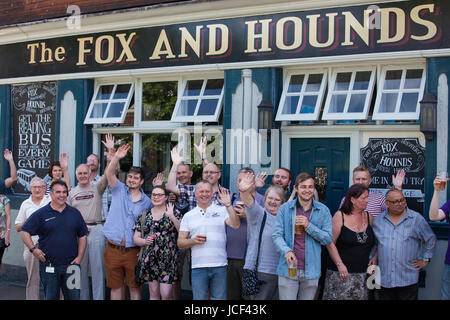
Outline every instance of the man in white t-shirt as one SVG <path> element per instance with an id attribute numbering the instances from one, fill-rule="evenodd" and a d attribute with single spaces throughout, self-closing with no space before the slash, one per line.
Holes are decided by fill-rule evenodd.
<path id="1" fill-rule="evenodd" d="M 104 175 L 99 182 L 95 184 L 90 184 L 90 167 L 86 164 L 80 164 L 76 170 L 76 177 L 78 181 L 78 185 L 70 190 L 67 203 L 79 210 L 88 228 L 89 232 L 87 239 L 87 245 L 85 253 L 81 263 L 81 277 L 80 300 L 89 300 L 90 296 L 89 285 L 89 277 L 88 265 L 90 267 L 92 278 L 92 291 L 94 300 L 104 300 L 104 274 L 103 257 L 105 249 L 105 241 L 102 232 L 102 197 L 107 185 L 107 180 Z"/>
<path id="2" fill-rule="evenodd" d="M 213 194 L 213 187 L 208 181 L 202 180 L 197 185 L 195 191 L 195 195 L 197 199 L 197 206 L 192 210 L 186 213 L 182 219 L 177 243 L 180 248 L 191 248 L 192 262 L 192 291 L 194 300 L 207 300 L 209 290 L 211 300 L 227 300 L 227 263 L 226 240 L 225 224 L 235 229 L 240 228 L 240 220 L 233 208 L 231 202 L 231 198 L 228 190 L 219 189 L 217 201 L 224 206 L 220 206 L 212 202 Z"/>
<path id="3" fill-rule="evenodd" d="M 48 204 L 51 200 L 50 196 L 45 194 L 47 186 L 43 179 L 35 177 L 30 181 L 31 196 L 21 204 L 18 215 L 15 221 L 16 231 L 20 232 L 22 226 L 25 222 L 36 210 L 41 208 Z M 39 300 L 39 285 L 40 281 L 39 268 L 39 260 L 30 252 L 26 246 L 24 246 L 24 251 L 23 255 L 28 278 L 26 289 L 26 300 Z M 32 240 L 35 246 L 37 246 L 39 236 L 32 236 Z"/>

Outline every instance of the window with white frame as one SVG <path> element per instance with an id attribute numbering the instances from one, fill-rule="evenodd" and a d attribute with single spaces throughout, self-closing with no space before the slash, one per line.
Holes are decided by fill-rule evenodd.
<path id="1" fill-rule="evenodd" d="M 175 122 L 213 122 L 218 121 L 222 106 L 224 79 L 197 79 L 182 81 L 181 89 L 179 92 L 178 97 L 171 120 Z"/>
<path id="2" fill-rule="evenodd" d="M 93 98 L 84 121 L 84 124 L 100 124 L 123 123 L 128 109 L 134 93 L 134 83 L 116 83 L 114 84 L 104 84 L 96 86 Z"/>
<path id="3" fill-rule="evenodd" d="M 373 116 L 373 120 L 419 120 L 420 108 L 419 102 L 423 95 L 425 83 L 425 72 L 424 68 L 414 66 L 401 68 L 397 67 L 385 67 L 382 69 Z"/>
<path id="4" fill-rule="evenodd" d="M 306 72 L 289 74 L 285 82 L 277 113 L 276 120 L 280 121 L 305 120 L 317 120 L 318 118 L 326 85 L 327 76 L 327 72 Z"/>
<path id="5" fill-rule="evenodd" d="M 375 79 L 375 67 L 371 68 L 354 70 L 349 69 L 333 71 L 329 83 L 328 93 L 322 118 L 324 120 L 362 120 L 367 119 L 369 109 L 373 91 Z"/>

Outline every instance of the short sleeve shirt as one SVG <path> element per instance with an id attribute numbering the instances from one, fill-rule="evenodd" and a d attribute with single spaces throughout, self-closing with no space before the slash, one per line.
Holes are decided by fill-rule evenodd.
<path id="1" fill-rule="evenodd" d="M 447 222 L 450 222 L 450 201 L 448 201 L 440 208 L 442 209 L 445 215 Z M 446 254 L 445 263 L 446 265 L 450 265 L 450 231 L 449 229 L 448 245 Z"/>

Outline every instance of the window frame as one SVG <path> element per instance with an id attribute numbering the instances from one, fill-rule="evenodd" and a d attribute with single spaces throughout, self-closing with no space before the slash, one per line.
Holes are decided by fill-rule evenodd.
<path id="1" fill-rule="evenodd" d="M 424 94 L 426 81 L 426 64 L 419 65 L 421 66 L 413 65 L 386 65 L 381 67 L 380 77 L 378 81 L 379 87 L 377 90 L 377 94 L 372 117 L 373 120 L 419 120 L 420 116 L 420 102 L 422 99 Z M 409 89 L 404 88 L 407 70 L 412 70 L 415 69 L 423 69 L 420 86 L 419 88 Z M 417 103 L 415 112 L 400 112 L 401 101 L 404 93 L 418 93 Z M 383 93 L 398 93 L 396 106 L 394 112 L 379 112 Z M 387 72 L 394 70 L 402 70 L 402 75 L 400 81 L 400 85 L 399 89 L 384 89 L 384 85 Z"/>
<path id="2" fill-rule="evenodd" d="M 205 77 L 184 77 L 179 80 L 177 101 L 170 121 L 173 122 L 185 123 L 188 122 L 219 122 L 220 113 L 223 107 L 223 99 L 224 93 L 225 81 L 224 77 L 210 76 Z M 206 98 L 211 99 L 218 99 L 218 101 L 214 115 L 197 115 L 201 102 Z M 208 80 L 212 80 L 214 79 L 220 79 L 224 80 L 220 95 L 205 96 L 204 93 Z M 183 94 L 189 81 L 194 81 L 196 80 L 202 80 L 203 82 L 201 90 L 200 95 L 196 96 L 186 96 L 189 98 L 184 98 Z M 189 100 L 193 99 L 198 99 L 198 101 L 193 115 L 187 116 L 178 116 L 178 112 L 180 111 L 182 101 Z"/>
<path id="3" fill-rule="evenodd" d="M 93 95 L 87 112 L 84 120 L 84 124 L 121 124 L 124 122 L 126 115 L 131 103 L 132 99 L 136 94 L 135 87 L 135 82 L 131 81 L 118 81 L 116 82 L 100 82 L 95 84 L 94 94 Z M 123 106 L 121 117 L 106 117 L 110 108 L 111 104 L 115 102 L 124 102 L 124 108 Z M 115 93 L 118 85 L 130 84 L 130 88 L 126 99 L 113 99 Z M 94 105 L 97 103 L 109 103 L 104 113 L 103 117 L 99 118 L 90 118 L 91 115 L 94 110 Z M 110 99 L 97 99 L 97 96 L 101 87 L 104 86 L 108 86 L 113 85 L 113 89 L 109 98 Z"/>
<path id="4" fill-rule="evenodd" d="M 328 79 L 328 71 L 325 69 L 318 69 L 312 70 L 304 70 L 292 71 L 287 74 L 284 81 L 283 85 L 283 89 L 278 108 L 276 116 L 275 121 L 302 121 L 304 120 L 309 121 L 313 120 L 318 120 L 322 105 Z M 307 80 L 311 74 L 322 74 L 323 76 L 319 91 L 309 94 L 305 94 L 305 90 L 307 82 Z M 301 109 L 303 100 L 305 96 L 315 96 L 317 93 L 317 99 L 315 108 L 314 113 L 310 113 L 304 114 L 299 113 Z M 291 96 L 298 96 L 299 100 L 295 114 L 283 114 L 283 110 L 286 98 Z M 289 85 L 292 77 L 298 75 L 305 75 L 300 93 L 288 93 Z"/>
<path id="5" fill-rule="evenodd" d="M 377 65 L 369 65 L 367 66 L 363 66 L 352 68 L 333 68 L 328 83 L 328 92 L 322 116 L 322 120 L 366 120 L 368 116 L 373 94 L 377 72 Z M 370 71 L 371 73 L 368 88 L 363 90 L 354 90 L 353 86 L 355 82 L 356 74 L 359 72 L 365 72 Z M 360 112 L 348 112 L 352 95 L 361 94 L 365 92 L 366 96 L 363 110 Z M 346 95 L 346 100 L 343 111 L 338 113 L 330 113 L 331 101 L 334 94 L 339 94 Z M 340 73 L 348 73 L 351 72 L 351 77 L 348 89 L 346 90 L 335 90 L 334 88 L 336 83 L 337 75 Z"/>

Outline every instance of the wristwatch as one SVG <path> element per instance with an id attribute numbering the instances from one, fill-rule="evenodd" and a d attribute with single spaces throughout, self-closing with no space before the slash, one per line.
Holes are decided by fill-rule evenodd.
<path id="1" fill-rule="evenodd" d="M 423 258 L 422 260 L 429 263 L 431 260 L 430 258 Z"/>
<path id="2" fill-rule="evenodd" d="M 33 252 L 36 248 L 37 247 L 33 247 L 29 249 L 30 253 L 34 253 Z"/>

